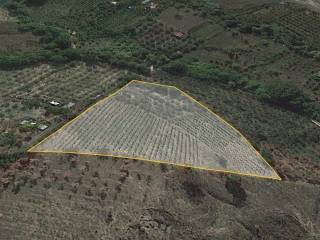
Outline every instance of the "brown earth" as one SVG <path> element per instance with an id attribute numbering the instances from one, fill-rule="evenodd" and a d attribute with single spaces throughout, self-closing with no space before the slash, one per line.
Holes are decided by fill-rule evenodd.
<path id="1" fill-rule="evenodd" d="M 48 155 L 33 155 L 11 167 L 1 181 L 0 204 L 0 239 L 242 239 L 319 239 L 320 203 L 320 187 L 311 184 L 261 180 L 254 178 L 245 178 L 156 164 L 145 163 L 140 161 L 106 158 Z"/>

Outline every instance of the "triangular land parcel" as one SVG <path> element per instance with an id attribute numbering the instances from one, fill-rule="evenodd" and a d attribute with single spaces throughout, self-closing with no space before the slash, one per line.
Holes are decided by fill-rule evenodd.
<path id="1" fill-rule="evenodd" d="M 91 107 L 44 140 L 29 150 L 29 152 L 41 152 L 70 153 L 119 157 L 158 162 L 211 170 L 236 173 L 266 178 L 280 179 L 278 175 L 244 137 L 235 129 L 218 116 L 183 92 L 174 87 L 137 81 L 132 81 L 114 94 L 100 101 Z"/>

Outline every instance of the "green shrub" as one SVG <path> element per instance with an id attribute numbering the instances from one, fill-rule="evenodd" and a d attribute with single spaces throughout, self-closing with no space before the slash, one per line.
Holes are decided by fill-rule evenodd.
<path id="1" fill-rule="evenodd" d="M 26 0 L 26 4 L 29 6 L 40 6 L 46 3 L 48 1 L 46 0 Z"/>
<path id="2" fill-rule="evenodd" d="M 53 62 L 54 63 L 63 63 L 67 62 L 68 59 L 62 55 L 58 54 L 57 54 L 50 56 L 49 61 Z"/>
<path id="3" fill-rule="evenodd" d="M 35 123 L 34 125 L 30 124 L 24 124 L 19 126 L 19 131 L 22 132 L 30 132 L 36 129 L 37 129 L 37 125 Z"/>
<path id="4" fill-rule="evenodd" d="M 177 75 L 183 75 L 187 73 L 187 65 L 184 63 L 177 61 L 173 62 L 172 62 L 163 67 L 163 70 L 169 73 Z"/>
<path id="5" fill-rule="evenodd" d="M 23 102 L 23 103 L 26 108 L 27 106 L 27 109 L 39 108 L 41 105 L 41 103 L 36 99 L 29 99 Z"/>
<path id="6" fill-rule="evenodd" d="M 310 79 L 316 82 L 319 82 L 320 84 L 320 72 L 313 74 Z"/>
<path id="7" fill-rule="evenodd" d="M 274 166 L 274 160 L 272 155 L 269 150 L 266 149 L 262 149 L 260 153 L 263 158 L 272 166 Z"/>
<path id="8" fill-rule="evenodd" d="M 216 67 L 210 64 L 205 63 L 200 61 L 192 60 L 176 60 L 164 66 L 163 70 L 176 75 L 186 75 L 199 80 L 206 81 L 212 81 L 219 82 L 226 85 L 230 86 L 234 86 L 243 85 L 247 80 L 240 75 L 227 70 L 223 70 Z"/>
<path id="9" fill-rule="evenodd" d="M 281 81 L 275 81 L 262 85 L 256 90 L 256 95 L 258 99 L 264 102 L 270 103 L 296 112 L 302 112 L 305 104 L 307 100 L 303 93 L 298 88 L 291 84 L 287 82 Z"/>
<path id="10" fill-rule="evenodd" d="M 0 146 L 14 146 L 17 142 L 16 136 L 12 133 L 1 133 L 0 136 Z"/>
<path id="11" fill-rule="evenodd" d="M 15 151 L 10 153 L 0 153 L 0 166 L 3 167 L 4 167 L 11 162 L 12 162 L 16 161 L 19 157 L 23 156 L 24 152 L 23 150 L 17 150 L 19 151 Z"/>
<path id="12" fill-rule="evenodd" d="M 64 108 L 56 106 L 47 106 L 46 109 L 47 113 L 49 113 L 55 115 L 66 115 L 70 114 L 70 109 L 68 108 Z"/>

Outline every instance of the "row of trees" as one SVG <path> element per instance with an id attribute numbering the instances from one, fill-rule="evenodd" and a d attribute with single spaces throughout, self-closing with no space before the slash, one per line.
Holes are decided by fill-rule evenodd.
<path id="1" fill-rule="evenodd" d="M 216 67 L 210 64 L 205 63 L 198 61 L 194 61 L 184 60 L 176 60 L 164 66 L 162 69 L 172 74 L 179 75 L 185 75 L 204 81 L 208 80 L 217 82 L 223 84 L 227 84 L 234 87 L 237 86 L 242 86 L 246 80 L 245 78 L 238 74 L 227 70 L 223 70 Z"/>
<path id="2" fill-rule="evenodd" d="M 239 74 L 226 70 L 222 70 L 212 65 L 194 60 L 176 60 L 164 66 L 163 70 L 171 74 L 183 76 L 188 76 L 203 81 L 213 81 L 228 87 L 234 87 L 241 88 L 252 91 L 260 101 L 280 107 L 298 113 L 307 115 L 315 119 L 320 119 L 320 105 L 314 102 L 297 87 L 290 83 L 278 80 L 267 83 L 263 83 L 255 81 L 250 81 L 245 77 Z"/>
<path id="3" fill-rule="evenodd" d="M 67 62 L 76 60 L 90 62 L 107 62 L 117 67 L 124 67 L 132 71 L 142 74 L 149 75 L 149 66 L 146 64 L 137 62 L 134 57 L 128 56 L 127 57 L 114 55 L 112 49 L 102 49 L 98 51 L 94 51 L 82 49 L 67 49 L 56 51 L 44 50 L 36 52 L 26 52 L 11 54 L 0 54 L 0 67 L 8 69 L 12 68 L 21 67 L 34 64 L 41 62 L 48 62 L 56 64 L 66 63 Z"/>

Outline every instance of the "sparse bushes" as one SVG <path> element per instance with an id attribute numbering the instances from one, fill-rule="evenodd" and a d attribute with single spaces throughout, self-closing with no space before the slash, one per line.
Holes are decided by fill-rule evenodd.
<path id="1" fill-rule="evenodd" d="M 18 181 L 17 181 L 13 183 L 12 192 L 15 194 L 19 193 L 21 188 L 21 183 Z"/>
<path id="2" fill-rule="evenodd" d="M 86 196 L 93 196 L 93 194 L 91 188 L 88 188 L 85 193 Z"/>
<path id="3" fill-rule="evenodd" d="M 246 201 L 247 197 L 247 195 L 244 189 L 241 185 L 241 178 L 236 176 L 228 176 L 226 180 L 225 186 L 228 192 L 233 195 L 233 204 L 238 208 L 239 208 L 243 207 Z"/>
<path id="4" fill-rule="evenodd" d="M 58 186 L 58 190 L 63 191 L 64 190 L 64 186 L 63 183 L 60 183 Z"/>
<path id="5" fill-rule="evenodd" d="M 25 101 L 24 100 L 23 105 L 28 109 L 34 109 L 34 108 L 36 109 L 40 107 L 41 107 L 41 105 L 40 101 L 39 101 L 36 99 L 29 99 Z"/>
<path id="6" fill-rule="evenodd" d="M 107 194 L 106 190 L 102 188 L 102 189 L 99 190 L 99 195 L 101 199 L 101 200 L 105 200 L 107 196 Z"/>
<path id="7" fill-rule="evenodd" d="M 51 183 L 48 179 L 44 181 L 46 182 L 43 183 L 43 187 L 47 189 L 51 188 L 52 184 L 51 186 Z"/>
<path id="8" fill-rule="evenodd" d="M 70 113 L 70 109 L 66 108 L 59 107 L 55 106 L 50 106 L 52 105 L 46 107 L 47 114 L 48 113 L 55 115 L 68 115 Z"/>
<path id="9" fill-rule="evenodd" d="M 205 196 L 205 195 L 200 187 L 196 183 L 189 181 L 184 181 L 182 185 L 187 195 L 192 202 L 199 203 L 202 201 Z"/>
<path id="10" fill-rule="evenodd" d="M 310 79 L 318 83 L 320 83 L 320 72 L 313 74 Z"/>
<path id="11" fill-rule="evenodd" d="M 168 168 L 167 164 L 160 163 L 160 168 L 163 173 L 168 172 Z"/>
<path id="12" fill-rule="evenodd" d="M 270 151 L 264 148 L 265 149 L 262 149 L 260 153 L 263 158 L 272 166 L 274 166 L 274 160 L 271 153 L 270 152 Z"/>
<path id="13" fill-rule="evenodd" d="M 1 167 L 5 167 L 8 164 L 15 161 L 22 156 L 23 156 L 24 152 L 23 150 L 19 150 L 17 151 L 6 153 L 0 153 L 0 165 Z"/>

